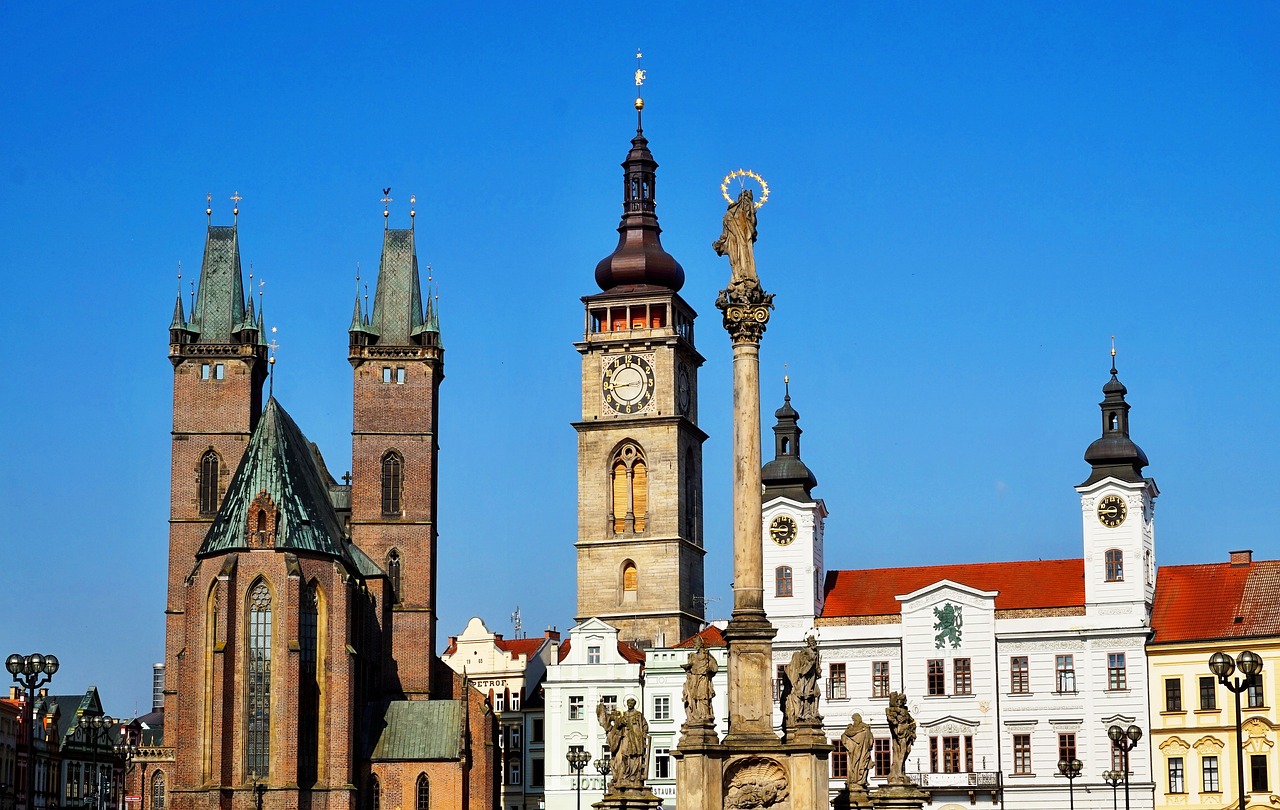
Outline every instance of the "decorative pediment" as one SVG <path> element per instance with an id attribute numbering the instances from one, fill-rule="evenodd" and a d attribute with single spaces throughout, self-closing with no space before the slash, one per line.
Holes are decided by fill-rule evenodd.
<path id="1" fill-rule="evenodd" d="M 1159 750 L 1163 752 L 1166 756 L 1181 756 L 1186 754 L 1192 747 L 1183 739 L 1175 735 L 1167 739 L 1159 746 Z"/>
<path id="2" fill-rule="evenodd" d="M 1200 755 L 1214 755 L 1222 751 L 1225 747 L 1225 742 L 1212 735 L 1206 735 L 1197 740 L 1192 746 Z"/>
<path id="3" fill-rule="evenodd" d="M 919 724 L 923 729 L 927 730 L 929 736 L 957 736 L 973 734 L 980 725 L 979 721 L 972 721 L 949 715 L 933 721 Z"/>

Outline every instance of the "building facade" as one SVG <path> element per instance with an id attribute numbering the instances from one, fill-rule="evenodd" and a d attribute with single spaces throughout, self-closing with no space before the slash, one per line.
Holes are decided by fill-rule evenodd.
<path id="1" fill-rule="evenodd" d="M 174 370 L 171 503 L 163 735 L 157 747 L 174 751 L 173 761 L 153 760 L 151 796 L 181 810 L 347 810 L 412 805 L 414 809 L 492 807 L 496 801 L 494 721 L 483 699 L 434 655 L 438 393 L 443 374 L 443 347 L 430 298 L 424 309 L 412 229 L 385 229 L 374 303 L 367 311 L 358 297 L 348 336 L 354 395 L 351 473 L 340 483 L 330 474 L 322 456 L 276 399 L 263 391 L 269 364 L 261 311 L 244 295 L 238 227 L 209 224 L 199 281 L 189 317 L 179 294 L 170 326 L 170 357 Z"/>
<path id="2" fill-rule="evenodd" d="M 907 764 L 910 777 L 929 793 L 934 804 L 1058 807 L 1110 807 L 1111 791 L 1100 776 L 1118 760 L 1106 732 L 1111 725 L 1147 727 L 1145 646 L 1154 591 L 1154 482 L 1141 473 L 1148 459 L 1129 438 L 1126 393 L 1114 370 L 1104 389 L 1102 436 L 1085 452 L 1092 474 L 1078 489 L 1083 519 L 1083 558 L 856 570 L 831 570 L 824 532 L 827 505 L 810 494 L 817 480 L 800 459 L 799 416 L 787 397 L 776 415 L 774 459 L 763 467 L 766 611 L 777 630 L 774 664 L 781 669 L 809 635 L 816 636 L 823 655 L 821 710 L 836 751 L 831 758 L 832 792 L 842 786 L 847 762 L 838 740 L 855 713 L 870 723 L 876 738 L 872 784 L 882 784 L 889 765 L 889 739 L 885 710 L 891 692 L 905 691 L 919 730 Z M 1151 808 L 1153 786 L 1145 744 L 1130 755 L 1131 806 Z M 1056 765 L 1061 758 L 1079 758 L 1084 766 L 1072 796 Z"/>
<path id="3" fill-rule="evenodd" d="M 1157 808 L 1239 806 L 1238 766 L 1242 764 L 1246 805 L 1272 807 L 1280 804 L 1280 714 L 1275 701 L 1280 677 L 1280 560 L 1254 561 L 1251 551 L 1232 551 L 1228 562 L 1160 567 L 1157 577 L 1156 598 L 1152 621 L 1153 637 L 1147 649 L 1150 668 L 1149 692 Z M 1263 669 L 1239 696 L 1243 731 L 1238 739 L 1235 724 L 1236 696 L 1219 682 L 1208 666 L 1209 657 L 1220 651 L 1236 657 L 1246 649 L 1262 657 Z"/>

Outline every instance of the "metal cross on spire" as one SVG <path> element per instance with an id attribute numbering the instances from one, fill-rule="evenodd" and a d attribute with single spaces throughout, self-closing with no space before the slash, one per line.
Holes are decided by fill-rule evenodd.
<path id="1" fill-rule="evenodd" d="M 239 202 L 244 198 L 236 190 L 230 198 L 233 202 L 233 223 L 238 219 L 239 207 Z"/>
<path id="2" fill-rule="evenodd" d="M 270 355 L 268 360 L 269 366 L 269 397 L 273 396 L 274 376 L 274 370 L 276 362 L 276 353 L 280 346 L 276 340 L 277 327 L 273 326 L 271 329 L 272 335 L 271 341 L 268 345 Z"/>

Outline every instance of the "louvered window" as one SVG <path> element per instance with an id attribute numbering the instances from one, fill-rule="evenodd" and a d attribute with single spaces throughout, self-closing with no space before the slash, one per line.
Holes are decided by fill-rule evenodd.
<path id="1" fill-rule="evenodd" d="M 615 453 L 610 465 L 611 517 L 611 525 L 614 533 L 619 534 L 629 531 L 644 532 L 647 524 L 647 467 L 642 451 L 635 443 L 627 442 Z"/>

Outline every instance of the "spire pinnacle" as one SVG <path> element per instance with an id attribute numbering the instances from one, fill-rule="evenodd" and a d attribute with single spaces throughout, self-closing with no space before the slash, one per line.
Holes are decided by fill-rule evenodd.
<path id="1" fill-rule="evenodd" d="M 279 347 L 275 337 L 278 328 L 273 326 L 271 329 L 272 337 L 268 347 L 270 353 L 268 361 L 269 367 L 269 398 L 273 397 L 274 372 L 276 361 L 276 353 Z"/>
<path id="2" fill-rule="evenodd" d="M 647 76 L 647 72 L 642 66 L 642 53 L 638 48 L 636 54 L 637 66 L 634 75 L 634 79 L 637 90 L 637 95 L 634 104 L 637 114 L 637 133 L 642 132 L 642 113 L 644 106 L 644 102 L 641 89 Z"/>
<path id="3" fill-rule="evenodd" d="M 1110 352 L 1111 358 L 1111 373 L 1113 377 L 1117 375 L 1116 360 L 1115 335 L 1111 335 L 1111 348 Z"/>
<path id="4" fill-rule="evenodd" d="M 384 206 L 384 229 L 389 228 L 389 204 L 394 200 L 390 197 L 391 187 L 387 187 L 383 189 L 383 197 L 381 200 Z"/>
<path id="5" fill-rule="evenodd" d="M 206 197 L 206 213 L 208 220 L 209 224 L 211 225 L 212 210 L 211 203 L 212 194 L 207 192 Z"/>
<path id="6" fill-rule="evenodd" d="M 243 197 L 236 190 L 230 198 L 233 202 L 233 225 L 238 223 L 239 204 Z"/>

